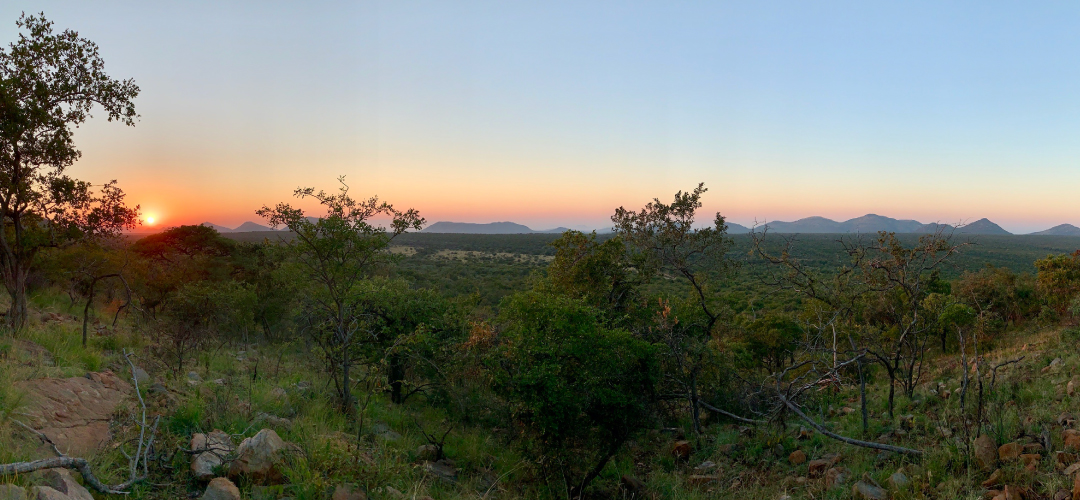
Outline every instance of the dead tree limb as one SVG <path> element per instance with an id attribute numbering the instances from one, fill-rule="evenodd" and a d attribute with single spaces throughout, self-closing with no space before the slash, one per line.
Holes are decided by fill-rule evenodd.
<path id="1" fill-rule="evenodd" d="M 778 393 L 778 398 L 794 413 L 805 421 L 812 427 L 819 432 L 829 437 L 851 445 L 899 453 L 920 456 L 924 453 L 919 450 L 884 444 L 859 440 L 843 436 L 832 432 L 806 415 L 797 406 L 782 395 Z"/>
<path id="2" fill-rule="evenodd" d="M 740 422 L 751 424 L 764 424 L 768 422 L 764 420 L 758 420 L 746 418 L 718 408 L 711 405 L 703 401 L 699 401 L 698 404 L 706 409 Z"/>
<path id="3" fill-rule="evenodd" d="M 126 487 L 106 485 L 95 477 L 86 459 L 81 458 L 62 456 L 27 462 L 22 462 L 0 465 L 0 476 L 9 476 L 19 474 L 24 474 L 40 470 L 55 468 L 64 468 L 76 470 L 80 473 L 86 483 L 98 492 L 108 494 L 127 494 Z"/>

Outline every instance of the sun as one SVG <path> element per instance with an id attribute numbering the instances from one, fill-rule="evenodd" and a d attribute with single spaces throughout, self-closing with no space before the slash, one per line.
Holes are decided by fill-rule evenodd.
<path id="1" fill-rule="evenodd" d="M 146 217 L 146 224 L 151 225 L 152 225 L 155 223 L 155 219 L 153 216 L 150 216 Z"/>

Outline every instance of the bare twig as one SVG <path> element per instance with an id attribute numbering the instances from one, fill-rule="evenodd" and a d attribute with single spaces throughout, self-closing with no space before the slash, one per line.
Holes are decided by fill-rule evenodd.
<path id="1" fill-rule="evenodd" d="M 817 431 L 829 437 L 851 445 L 894 452 L 915 455 L 922 455 L 923 451 L 908 448 L 878 443 L 859 440 L 843 436 L 832 432 L 812 419 L 800 410 L 797 406 L 782 395 L 778 393 L 778 397 L 787 407 L 790 410 L 805 421 Z"/>

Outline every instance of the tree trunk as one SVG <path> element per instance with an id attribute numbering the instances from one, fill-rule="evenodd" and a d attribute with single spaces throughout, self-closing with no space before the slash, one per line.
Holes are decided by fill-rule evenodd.
<path id="1" fill-rule="evenodd" d="M 391 389 L 391 399 L 394 404 L 403 404 L 402 386 L 405 374 L 405 367 L 400 355 L 396 354 L 392 354 L 388 357 L 389 367 L 389 372 L 388 376 Z"/>
<path id="2" fill-rule="evenodd" d="M 7 326 L 13 334 L 22 330 L 26 325 L 28 318 L 28 308 L 26 292 L 27 271 L 20 268 L 13 263 L 9 263 L 9 267 L 5 277 L 5 284 L 11 300 L 11 305 L 7 314 Z"/>
<path id="3" fill-rule="evenodd" d="M 860 385 L 860 400 L 862 420 L 862 429 L 864 437 L 868 434 L 868 414 L 866 394 L 866 384 L 864 370 L 864 364 L 861 357 L 858 362 L 858 370 Z"/>

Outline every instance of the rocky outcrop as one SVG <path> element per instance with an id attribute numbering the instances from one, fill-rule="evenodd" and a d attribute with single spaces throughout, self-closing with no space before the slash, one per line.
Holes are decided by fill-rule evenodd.
<path id="1" fill-rule="evenodd" d="M 44 486 L 36 486 L 31 489 L 31 497 L 38 500 L 94 500 L 92 495 L 82 486 L 76 481 L 68 470 L 64 469 L 47 469 L 43 475 Z"/>
<path id="2" fill-rule="evenodd" d="M 235 450 L 230 436 L 219 429 L 208 434 L 198 433 L 193 435 L 190 444 L 190 449 L 193 453 L 191 467 L 193 475 L 198 479 L 204 481 L 212 479 L 215 475 L 214 470 L 224 464 L 226 457 Z"/>
<path id="3" fill-rule="evenodd" d="M 132 391 L 131 385 L 110 371 L 89 373 L 84 377 L 76 377 L 63 379 L 51 378 L 24 381 L 14 384 L 17 389 L 27 394 L 27 404 L 23 412 L 29 417 L 26 423 L 46 435 L 63 453 L 76 456 L 85 455 L 98 449 L 110 439 L 109 422 L 114 411 Z"/>
<path id="4" fill-rule="evenodd" d="M 24 488 L 14 485 L 0 485 L 0 500 L 26 500 L 27 498 L 26 490 Z"/>

